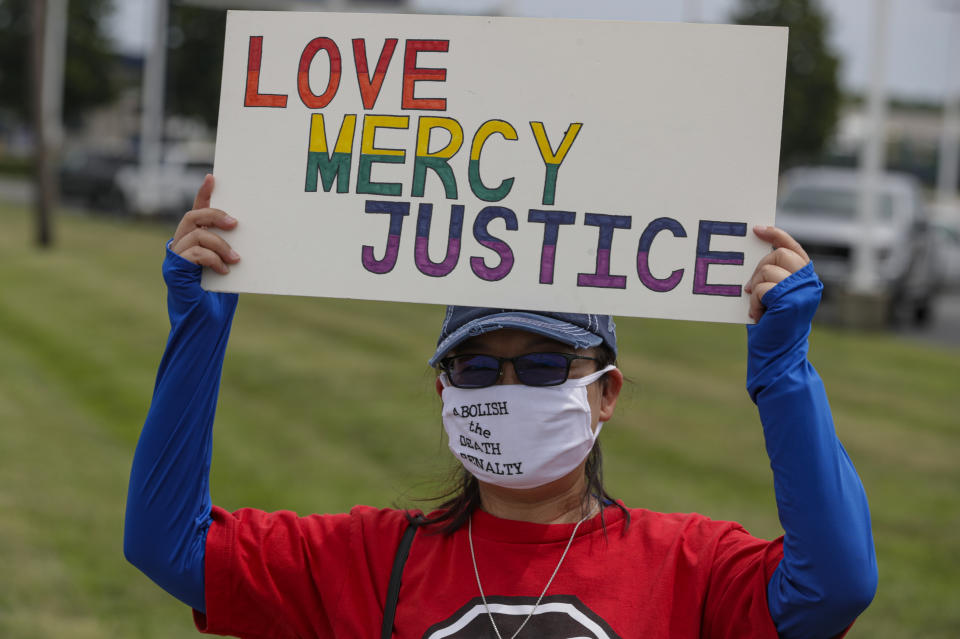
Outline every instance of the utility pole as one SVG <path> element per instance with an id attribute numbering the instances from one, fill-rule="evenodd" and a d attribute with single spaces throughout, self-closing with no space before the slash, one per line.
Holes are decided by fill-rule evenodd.
<path id="1" fill-rule="evenodd" d="M 697 23 L 703 21 L 702 14 L 702 0 L 683 0 L 683 21 L 688 23 L 692 22 Z"/>
<path id="2" fill-rule="evenodd" d="M 58 176 L 59 156 L 63 138 L 62 123 L 62 107 L 66 42 L 67 0 L 34 0 L 32 4 L 32 29 L 31 66 L 34 118 L 36 235 L 36 242 L 42 249 L 53 245 L 53 212 L 58 202 Z"/>
<path id="3" fill-rule="evenodd" d="M 165 81 L 167 35 L 168 27 L 168 0 L 151 0 L 152 9 L 149 13 L 152 35 L 146 55 L 141 102 L 141 129 L 139 155 L 141 188 L 146 196 L 140 203 L 148 212 L 157 206 L 156 198 L 157 182 L 163 153 Z"/>
<path id="4" fill-rule="evenodd" d="M 939 145 L 937 187 L 937 203 L 942 211 L 954 210 L 955 215 L 960 212 L 955 210 L 958 205 L 958 175 L 960 175 L 960 66 L 957 61 L 960 54 L 960 4 L 942 7 L 951 11 L 948 28 L 948 57 L 946 63 L 946 77 L 942 128 Z"/>
<path id="5" fill-rule="evenodd" d="M 869 296 L 878 294 L 877 261 L 873 238 L 878 215 L 879 193 L 878 188 L 884 166 L 886 135 L 886 107 L 885 70 L 887 23 L 889 0 L 874 0 L 870 23 L 871 33 L 870 83 L 868 92 L 866 133 L 860 156 L 860 190 L 857 206 L 857 221 L 860 229 L 859 240 L 854 248 L 851 284 L 852 294 Z"/>

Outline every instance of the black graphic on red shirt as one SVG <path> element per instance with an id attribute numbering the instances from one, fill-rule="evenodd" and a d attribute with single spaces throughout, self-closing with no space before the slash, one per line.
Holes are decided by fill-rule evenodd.
<path id="1" fill-rule="evenodd" d="M 492 616 L 502 637 L 511 637 L 530 614 L 536 603 L 535 597 L 488 597 L 489 614 L 481 599 L 475 597 L 445 620 L 429 628 L 422 639 L 497 639 L 489 616 Z M 574 595 L 554 595 L 544 597 L 517 638 L 584 639 L 621 639 L 618 635 L 598 616 Z"/>

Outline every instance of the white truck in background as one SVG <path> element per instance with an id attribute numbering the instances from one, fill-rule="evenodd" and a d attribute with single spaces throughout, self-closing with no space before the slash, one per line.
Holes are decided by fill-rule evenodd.
<path id="1" fill-rule="evenodd" d="M 935 299 L 941 287 L 941 274 L 938 268 L 927 211 L 919 184 L 910 176 L 885 172 L 878 184 L 878 206 L 876 224 L 870 233 L 875 254 L 880 292 L 886 300 L 887 320 L 897 322 L 906 320 L 921 324 L 929 321 Z M 844 294 L 850 287 L 854 253 L 864 230 L 857 217 L 857 204 L 860 186 L 860 173 L 855 169 L 824 167 L 807 167 L 789 170 L 782 177 L 776 223 L 798 240 L 814 261 L 816 270 L 824 284 L 826 300 Z"/>
<path id="2" fill-rule="evenodd" d="M 115 181 L 117 190 L 122 194 L 127 210 L 138 216 L 152 216 L 156 215 L 179 216 L 191 209 L 197 191 L 207 173 L 212 172 L 213 164 L 213 144 L 197 142 L 168 145 L 161 162 L 155 166 L 127 165 L 117 171 Z"/>

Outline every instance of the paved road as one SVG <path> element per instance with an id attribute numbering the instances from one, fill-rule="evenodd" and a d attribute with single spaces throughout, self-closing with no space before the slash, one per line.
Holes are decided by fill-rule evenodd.
<path id="1" fill-rule="evenodd" d="M 32 197 L 32 186 L 29 181 L 23 178 L 0 176 L 0 199 L 19 204 L 25 204 L 29 202 Z"/>
<path id="2" fill-rule="evenodd" d="M 898 330 L 899 333 L 911 339 L 916 339 L 940 345 L 957 348 L 960 356 L 960 292 L 955 292 L 945 295 L 938 299 L 933 309 L 933 318 L 929 325 L 923 328 L 909 327 L 904 327 Z"/>

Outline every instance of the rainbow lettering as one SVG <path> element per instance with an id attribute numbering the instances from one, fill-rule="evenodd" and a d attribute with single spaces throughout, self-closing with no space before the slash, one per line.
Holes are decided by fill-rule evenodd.
<path id="1" fill-rule="evenodd" d="M 640 280 L 648 289 L 658 292 L 666 292 L 674 289 L 680 283 L 685 269 L 674 270 L 667 278 L 661 279 L 654 277 L 649 270 L 649 252 L 653 241 L 660 231 L 668 230 L 676 237 L 687 237 L 686 232 L 683 226 L 676 220 L 666 217 L 661 217 L 652 221 L 643 232 L 639 241 L 637 257 L 637 270 Z"/>
<path id="2" fill-rule="evenodd" d="M 413 197 L 423 197 L 427 168 L 433 170 L 440 178 L 445 190 L 445 198 L 450 199 L 457 199 L 457 185 L 453 171 L 449 164 L 449 159 L 455 155 L 462 146 L 464 138 L 462 126 L 456 120 L 446 117 L 435 117 L 423 116 L 419 119 L 418 127 L 413 179 L 411 193 Z M 435 152 L 429 152 L 431 132 L 438 128 L 446 130 L 450 137 L 449 143 L 443 148 Z"/>
<path id="3" fill-rule="evenodd" d="M 707 283 L 708 269 L 710 265 L 718 264 L 731 265 L 742 265 L 744 260 L 744 254 L 740 252 L 731 252 L 713 251 L 709 250 L 711 235 L 723 235 L 744 237 L 746 233 L 746 223 L 739 223 L 701 220 L 699 225 L 693 290 L 694 294 L 740 297 L 741 293 L 741 285 L 713 285 Z"/>
<path id="4" fill-rule="evenodd" d="M 616 228 L 629 229 L 632 224 L 632 218 L 628 216 L 587 213 L 584 220 L 584 224 L 599 227 L 595 273 L 578 273 L 577 285 L 583 287 L 626 288 L 626 277 L 621 275 L 611 275 L 609 271 L 610 265 L 610 254 L 612 243 L 613 233 Z"/>
<path id="5" fill-rule="evenodd" d="M 249 36 L 248 57 L 246 84 L 246 88 L 244 96 L 244 107 L 266 107 L 285 108 L 287 103 L 287 94 L 262 94 L 259 90 L 259 78 L 261 67 L 263 36 Z"/>
<path id="6" fill-rule="evenodd" d="M 337 181 L 337 193 L 348 193 L 349 187 L 352 153 L 356 124 L 356 114 L 348 114 L 344 116 L 333 152 L 328 153 L 325 125 L 323 114 L 317 113 L 311 115 L 310 137 L 305 188 L 305 192 L 315 192 L 317 188 L 317 178 L 319 173 L 325 193 L 330 192 L 335 177 Z"/>
<path id="7" fill-rule="evenodd" d="M 546 168 L 542 205 L 554 205 L 557 178 L 560 167 L 578 134 L 582 127 L 582 123 L 572 123 L 565 132 L 564 137 L 556 152 L 553 151 L 548 139 L 544 126 L 542 122 L 529 122 Z"/>
<path id="8" fill-rule="evenodd" d="M 383 259 L 377 260 L 374 255 L 374 247 L 367 245 L 362 246 L 361 257 L 362 264 L 367 271 L 377 274 L 384 274 L 390 272 L 395 267 L 399 250 L 401 232 L 404 217 L 409 216 L 409 202 L 384 202 L 368 200 L 365 206 L 365 213 L 386 213 L 390 215 L 387 243 Z"/>
<path id="9" fill-rule="evenodd" d="M 482 181 L 480 174 L 480 158 L 482 150 L 488 138 L 494 134 L 500 134 L 504 139 L 514 141 L 518 139 L 517 131 L 511 124 L 503 120 L 495 119 L 484 122 L 477 130 L 474 136 L 471 147 L 468 174 L 471 190 L 477 198 L 487 202 L 499 201 L 505 198 L 512 188 L 514 181 L 513 177 L 505 179 L 495 188 L 488 188 Z"/>
<path id="10" fill-rule="evenodd" d="M 356 189 L 356 193 L 395 196 L 402 196 L 402 185 L 398 183 L 380 183 L 371 181 L 371 168 L 374 163 L 405 163 L 406 152 L 402 149 L 379 149 L 375 147 L 375 139 L 377 128 L 405 129 L 409 128 L 409 116 L 383 115 L 365 115 L 361 140 L 361 153 L 359 161 Z"/>
<path id="11" fill-rule="evenodd" d="M 341 59 L 339 49 L 334 41 L 325 37 L 318 37 L 310 41 L 305 47 L 301 55 L 298 70 L 298 91 L 301 99 L 306 107 L 312 109 L 318 109 L 326 107 L 337 93 L 341 74 Z M 310 86 L 309 79 L 310 66 L 320 50 L 326 51 L 329 58 L 329 73 L 327 86 L 322 95 L 315 94 Z"/>
<path id="12" fill-rule="evenodd" d="M 479 278 L 488 281 L 495 281 L 503 279 L 512 269 L 514 261 L 513 251 L 507 243 L 491 235 L 486 229 L 492 220 L 499 218 L 504 219 L 507 230 L 514 231 L 518 230 L 518 222 L 515 213 L 509 208 L 498 206 L 487 206 L 478 213 L 473 228 L 474 238 L 482 245 L 498 254 L 501 262 L 495 267 L 488 267 L 482 257 L 471 257 L 470 263 L 473 271 Z"/>
<path id="13" fill-rule="evenodd" d="M 385 39 L 373 77 L 369 77 L 365 40 L 361 38 L 352 40 L 358 82 L 364 109 L 369 110 L 374 108 L 378 97 L 391 59 L 398 41 L 396 37 Z"/>
<path id="14" fill-rule="evenodd" d="M 569 211 L 541 210 L 530 209 L 528 215 L 528 222 L 544 223 L 544 237 L 541 252 L 539 283 L 544 284 L 552 284 L 554 280 L 554 270 L 559 229 L 559 225 L 571 225 L 575 223 L 576 213 Z"/>
<path id="15" fill-rule="evenodd" d="M 459 257 L 464 215 L 464 205 L 452 205 L 446 254 L 442 262 L 433 262 L 429 256 L 428 248 L 433 206 L 428 203 L 421 203 L 419 207 L 416 232 L 415 249 L 415 264 L 420 272 L 432 277 L 441 277 L 450 273 L 456 267 Z"/>

